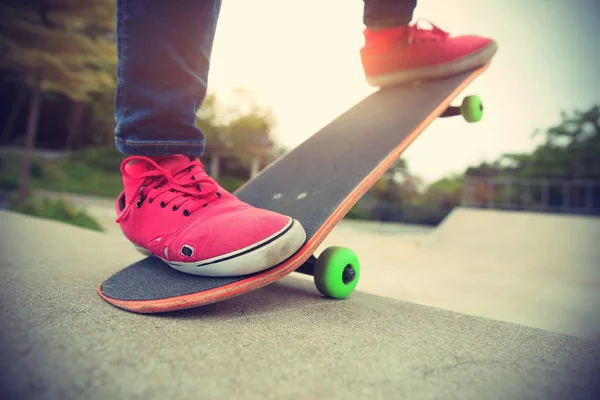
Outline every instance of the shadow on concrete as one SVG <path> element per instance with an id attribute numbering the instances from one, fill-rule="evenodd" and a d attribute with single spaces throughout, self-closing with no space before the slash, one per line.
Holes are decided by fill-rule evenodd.
<path id="1" fill-rule="evenodd" d="M 325 298 L 316 290 L 311 282 L 292 275 L 274 283 L 249 293 L 216 303 L 209 304 L 201 307 L 158 314 L 147 314 L 150 316 L 167 319 L 198 319 L 209 320 L 213 319 L 226 320 L 250 317 L 274 313 L 285 313 L 293 309 L 301 308 L 309 306 L 318 306 L 324 302 L 347 301 L 329 299 Z"/>

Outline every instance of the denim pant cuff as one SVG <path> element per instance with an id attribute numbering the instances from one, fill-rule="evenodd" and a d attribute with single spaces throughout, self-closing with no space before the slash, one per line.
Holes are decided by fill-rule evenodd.
<path id="1" fill-rule="evenodd" d="M 370 28 L 386 28 L 396 26 L 408 25 L 411 21 L 413 17 L 414 11 L 417 5 L 417 0 L 364 0 L 363 24 Z"/>
<path id="2" fill-rule="evenodd" d="M 158 156 L 180 154 L 191 156 L 200 157 L 204 154 L 204 142 L 192 141 L 168 141 L 126 140 L 119 138 L 115 138 L 116 149 L 120 152 L 127 156 Z"/>
<path id="3" fill-rule="evenodd" d="M 370 28 L 389 28 L 391 27 L 408 25 L 412 20 L 412 15 L 406 15 L 406 16 L 382 17 L 363 17 L 363 24 Z"/>

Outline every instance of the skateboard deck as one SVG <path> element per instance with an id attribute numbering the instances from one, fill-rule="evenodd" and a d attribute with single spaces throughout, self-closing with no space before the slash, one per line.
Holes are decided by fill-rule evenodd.
<path id="1" fill-rule="evenodd" d="M 303 225 L 307 236 L 303 247 L 285 261 L 267 270 L 246 276 L 221 278 L 203 277 L 179 272 L 157 258 L 147 257 L 117 272 L 98 287 L 97 291 L 104 300 L 119 308 L 140 313 L 158 313 L 196 307 L 228 299 L 254 290 L 276 281 L 295 271 L 312 274 L 316 258 L 313 254 L 329 233 L 362 196 L 391 166 L 430 123 L 448 111 L 450 104 L 471 82 L 488 68 L 489 64 L 479 68 L 449 77 L 381 89 L 368 96 L 294 149 L 268 166 L 233 194 L 253 206 L 272 210 L 293 217 Z"/>

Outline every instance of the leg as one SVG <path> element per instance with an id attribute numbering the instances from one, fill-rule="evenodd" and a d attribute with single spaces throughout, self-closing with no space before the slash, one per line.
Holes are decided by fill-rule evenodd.
<path id="1" fill-rule="evenodd" d="M 497 45 L 492 39 L 472 35 L 453 37 L 430 23 L 430 30 L 416 23 L 410 25 L 417 0 L 364 0 L 365 45 L 361 50 L 361 57 L 367 81 L 371 86 L 385 86 L 425 79 L 438 78 L 462 72 L 483 65 L 491 59 L 497 50 Z"/>
<path id="2" fill-rule="evenodd" d="M 184 153 L 194 155 L 202 155 L 204 143 L 203 134 L 195 125 L 197 111 L 206 95 L 209 66 L 216 26 L 222 0 L 199 1 L 195 0 L 179 0 L 175 3 L 161 0 L 117 0 L 117 37 L 118 51 L 117 88 L 115 102 L 115 139 L 117 149 L 127 155 L 140 155 L 151 156 Z"/>
<path id="3" fill-rule="evenodd" d="M 364 0 L 363 24 L 373 30 L 379 30 L 390 27 L 407 25 L 412 21 L 414 9 L 416 8 L 417 0 Z"/>
<path id="4" fill-rule="evenodd" d="M 207 175 L 198 157 L 202 155 L 204 144 L 203 134 L 196 126 L 196 112 L 205 98 L 212 45 L 221 4 L 221 0 L 117 0 L 118 84 L 115 102 L 116 148 L 128 156 L 121 165 L 124 189 L 116 201 L 117 220 L 126 236 L 142 253 L 160 258 L 175 269 L 192 274 L 211 276 L 233 276 L 254 273 L 278 264 L 296 252 L 304 243 L 306 235 L 300 223 L 287 216 L 252 207 L 233 196 Z"/>

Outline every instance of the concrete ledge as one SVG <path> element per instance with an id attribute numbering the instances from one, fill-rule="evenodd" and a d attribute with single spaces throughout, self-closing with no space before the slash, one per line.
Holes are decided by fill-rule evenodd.
<path id="1" fill-rule="evenodd" d="M 593 399 L 600 391 L 600 344 L 536 329 L 459 314 L 359 292 L 343 302 L 322 299 L 307 278 L 292 276 L 248 295 L 198 309 L 163 315 L 139 315 L 121 311 L 102 301 L 94 290 L 105 277 L 140 257 L 120 236 L 87 231 L 61 224 L 0 211 L 0 223 L 3 233 L 0 245 L 0 315 L 2 325 L 0 368 L 2 398 L 55 399 L 88 398 L 301 399 L 389 399 L 412 398 L 475 399 Z"/>

